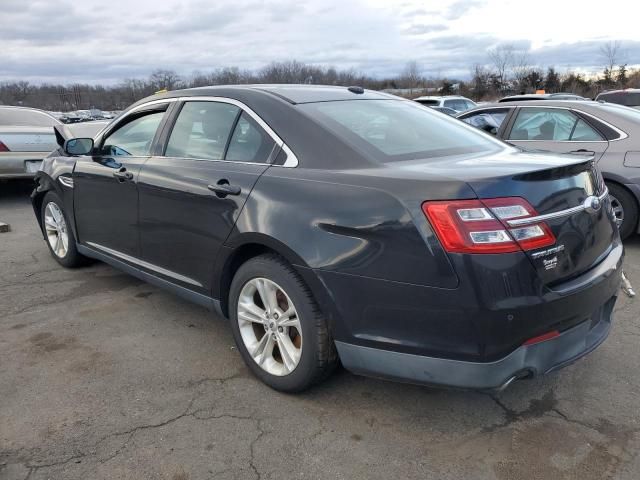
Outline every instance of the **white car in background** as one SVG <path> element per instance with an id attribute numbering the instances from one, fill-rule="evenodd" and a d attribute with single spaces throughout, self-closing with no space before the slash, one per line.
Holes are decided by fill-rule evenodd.
<path id="1" fill-rule="evenodd" d="M 417 102 L 426 106 L 448 108 L 454 110 L 458 113 L 468 110 L 477 106 L 475 102 L 465 97 L 457 95 L 449 95 L 447 96 L 423 96 L 413 99 Z"/>
<path id="2" fill-rule="evenodd" d="M 66 136 L 73 136 L 92 137 L 109 122 L 101 121 L 84 123 L 81 128 L 66 126 L 67 130 L 63 130 L 64 125 L 52 115 L 42 110 L 24 107 L 0 106 L 0 179 L 9 179 L 32 178 L 42 163 L 42 159 L 59 146 L 53 127 L 69 132 Z"/>

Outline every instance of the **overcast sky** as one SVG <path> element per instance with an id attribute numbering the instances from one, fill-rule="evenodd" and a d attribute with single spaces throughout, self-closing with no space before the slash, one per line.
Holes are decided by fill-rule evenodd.
<path id="1" fill-rule="evenodd" d="M 504 0 L 445 0 L 437 1 L 397 0 L 273 0 L 0 0 L 3 14 L 0 32 L 0 80 L 115 83 L 127 77 L 144 77 L 157 68 L 173 69 L 186 77 L 196 70 L 206 71 L 225 66 L 257 69 L 272 61 L 292 60 L 358 70 L 377 77 L 399 74 L 408 60 L 417 60 L 426 76 L 468 77 L 472 64 L 488 62 L 486 50 L 497 45 L 510 44 L 528 51 L 533 64 L 588 71 L 599 69 L 605 63 L 598 51 L 603 44 L 616 39 L 621 42 L 620 61 L 633 65 L 640 65 L 640 37 L 636 8 L 632 0 L 591 1 L 587 0 L 526 1 Z"/>

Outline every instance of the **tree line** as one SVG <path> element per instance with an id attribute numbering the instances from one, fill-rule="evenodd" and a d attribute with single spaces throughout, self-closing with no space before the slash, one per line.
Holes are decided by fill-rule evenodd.
<path id="1" fill-rule="evenodd" d="M 197 71 L 188 76 L 182 76 L 173 70 L 157 69 L 147 78 L 129 78 L 115 85 L 70 84 L 33 84 L 26 81 L 0 82 L 0 104 L 29 106 L 54 111 L 67 111 L 94 108 L 105 110 L 121 110 L 138 100 L 159 91 L 212 85 L 274 83 L 292 83 L 338 85 L 357 85 L 376 90 L 388 89 L 410 98 L 422 94 L 461 94 L 478 101 L 495 99 L 505 95 L 517 93 L 531 93 L 544 88 L 547 93 L 569 92 L 592 98 L 601 91 L 614 88 L 640 88 L 640 70 L 629 68 L 618 60 L 621 55 L 620 42 L 610 42 L 601 49 L 602 71 L 591 75 L 573 71 L 560 72 L 552 66 L 544 68 L 532 64 L 526 51 L 520 51 L 507 44 L 487 51 L 487 62 L 473 66 L 467 81 L 450 78 L 435 78 L 426 75 L 418 62 L 412 60 L 394 77 L 376 78 L 353 69 L 337 69 L 333 67 L 313 65 L 297 61 L 274 62 L 256 71 L 230 67 L 219 68 L 209 72 Z"/>

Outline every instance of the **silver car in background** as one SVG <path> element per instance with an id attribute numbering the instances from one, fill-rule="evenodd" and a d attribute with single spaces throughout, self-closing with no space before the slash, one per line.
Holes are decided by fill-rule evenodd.
<path id="1" fill-rule="evenodd" d="M 23 107 L 0 106 L 0 179 L 25 178 L 32 178 L 40 166 L 43 157 L 58 147 L 54 132 L 53 127 L 62 124 L 55 117 L 41 110 Z"/>
<path id="2" fill-rule="evenodd" d="M 95 121 L 66 127 L 60 121 L 50 114 L 44 111 L 32 108 L 7 106 L 0 106 L 0 179 L 11 179 L 32 178 L 40 167 L 43 158 L 58 147 L 54 127 L 67 132 L 66 137 L 92 137 L 109 123 L 105 121 Z"/>
<path id="3" fill-rule="evenodd" d="M 486 104 L 456 116 L 461 120 L 494 135 L 507 142 L 523 149 L 540 150 L 578 155 L 594 156 L 608 187 L 622 238 L 639 231 L 640 179 L 640 111 L 618 104 L 589 101 L 564 101 L 547 99 Z"/>

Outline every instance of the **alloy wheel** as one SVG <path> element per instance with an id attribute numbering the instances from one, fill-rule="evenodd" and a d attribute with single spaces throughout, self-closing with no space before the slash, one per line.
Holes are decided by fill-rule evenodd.
<path id="1" fill-rule="evenodd" d="M 285 291 L 277 283 L 265 278 L 253 278 L 244 285 L 239 295 L 237 309 L 237 319 L 241 336 L 244 344 L 251 357 L 261 368 L 270 374 L 277 376 L 284 376 L 290 374 L 297 366 L 301 358 L 303 341 L 300 320 L 295 306 Z"/>
<path id="2" fill-rule="evenodd" d="M 615 197 L 610 194 L 610 199 L 611 205 L 615 218 L 616 225 L 620 228 L 624 221 L 624 209 L 620 201 Z"/>
<path id="3" fill-rule="evenodd" d="M 50 202 L 45 206 L 44 223 L 47 239 L 52 250 L 58 258 L 64 258 L 68 252 L 69 240 L 67 226 L 61 209 L 56 203 Z"/>

